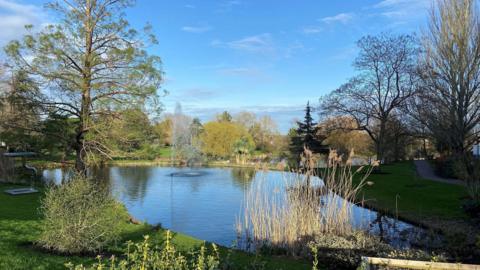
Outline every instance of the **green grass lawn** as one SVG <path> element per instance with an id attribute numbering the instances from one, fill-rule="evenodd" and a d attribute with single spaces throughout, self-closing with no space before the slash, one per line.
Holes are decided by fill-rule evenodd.
<path id="1" fill-rule="evenodd" d="M 43 193 L 17 196 L 9 196 L 2 191 L 15 186 L 0 184 L 0 269 L 66 269 L 63 264 L 70 262 L 77 264 L 91 264 L 96 260 L 92 257 L 84 256 L 63 256 L 50 254 L 33 248 L 32 244 L 37 238 L 40 232 L 40 222 L 41 216 L 38 210 L 40 199 Z M 122 239 L 121 243 L 130 240 L 140 242 L 146 234 L 150 235 L 153 242 L 161 243 L 164 236 L 164 230 L 155 231 L 148 225 L 137 225 L 126 223 L 123 229 Z M 302 260 L 297 260 L 281 257 L 260 257 L 259 260 L 264 260 L 267 264 L 267 269 L 311 269 L 310 263 Z M 174 234 L 173 242 L 179 250 L 187 251 L 202 244 L 202 241 L 179 233 Z M 255 259 L 254 255 L 238 251 L 234 251 L 232 260 L 239 269 L 242 269 Z M 122 246 L 112 246 L 108 248 L 108 252 L 113 253 L 122 253 Z M 229 249 L 223 248 L 221 250 L 222 254 L 226 254 Z"/>
<path id="2" fill-rule="evenodd" d="M 420 178 L 416 176 L 415 168 L 413 162 L 409 161 L 394 164 L 381 166 L 381 173 L 375 174 L 371 174 L 367 180 L 375 183 L 371 186 L 365 186 L 360 194 L 360 199 L 364 199 L 366 204 L 375 208 L 385 210 L 394 215 L 396 214 L 398 208 L 398 215 L 409 220 L 430 225 L 429 223 L 437 221 L 454 220 L 458 220 L 467 218 L 462 208 L 462 202 L 467 195 L 465 188 L 461 186 L 436 182 L 431 180 Z M 358 183 L 358 176 L 356 180 Z"/>

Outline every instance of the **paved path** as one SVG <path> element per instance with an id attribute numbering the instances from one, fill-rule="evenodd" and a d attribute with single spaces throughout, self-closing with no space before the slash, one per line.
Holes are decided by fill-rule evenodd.
<path id="1" fill-rule="evenodd" d="M 426 160 L 415 160 L 414 163 L 416 167 L 417 174 L 422 178 L 428 179 L 439 182 L 450 184 L 460 185 L 464 185 L 464 182 L 460 180 L 456 179 L 452 179 L 440 177 L 441 176 L 436 175 L 430 163 Z"/>

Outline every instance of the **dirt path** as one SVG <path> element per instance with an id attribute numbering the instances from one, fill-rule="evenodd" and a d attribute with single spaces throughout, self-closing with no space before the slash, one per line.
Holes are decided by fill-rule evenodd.
<path id="1" fill-rule="evenodd" d="M 435 172 L 430 163 L 426 160 L 415 160 L 414 163 L 416 167 L 417 174 L 422 178 L 424 178 L 439 182 L 450 184 L 460 185 L 464 185 L 464 182 L 460 180 L 456 179 L 443 178 L 435 174 Z"/>

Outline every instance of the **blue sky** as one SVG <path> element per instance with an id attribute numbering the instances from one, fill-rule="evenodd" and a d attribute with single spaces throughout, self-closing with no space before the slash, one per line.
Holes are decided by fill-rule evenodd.
<path id="1" fill-rule="evenodd" d="M 402 33 L 419 32 L 425 25 L 431 0 L 348 0 L 338 1 L 316 0 L 283 1 L 265 0 L 189 0 L 162 1 L 146 0 L 137 0 L 137 4 L 125 12 L 133 26 L 140 28 L 148 21 L 152 26 L 160 44 L 149 48 L 150 53 L 158 55 L 162 58 L 165 77 L 163 88 L 170 93 L 163 99 L 166 112 L 172 112 L 176 102 L 180 102 L 185 112 L 206 121 L 213 118 L 216 113 L 227 110 L 233 114 L 243 110 L 252 111 L 260 115 L 267 114 L 273 117 L 282 132 L 286 132 L 292 125 L 292 120 L 302 118 L 305 104 L 308 100 L 314 105 L 318 103 L 318 98 L 339 86 L 355 73 L 351 64 L 357 53 L 355 43 L 361 36 L 383 32 Z M 42 10 L 43 0 L 0 0 L 0 45 L 13 38 L 18 38 L 25 23 L 39 25 L 49 22 L 49 16 Z"/>

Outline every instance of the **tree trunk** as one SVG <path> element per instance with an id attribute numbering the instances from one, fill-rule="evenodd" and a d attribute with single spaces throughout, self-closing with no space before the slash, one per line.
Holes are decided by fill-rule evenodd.
<path id="1" fill-rule="evenodd" d="M 86 1 L 85 38 L 85 57 L 82 70 L 83 76 L 81 108 L 81 113 L 76 139 L 76 162 L 75 167 L 77 171 L 83 174 L 86 174 L 86 166 L 85 133 L 88 132 L 90 124 L 91 108 L 91 98 L 92 66 L 91 62 L 92 54 L 92 42 L 93 32 L 91 20 L 91 13 L 92 5 L 90 0 Z"/>
<path id="2" fill-rule="evenodd" d="M 378 136 L 378 140 L 376 145 L 377 159 L 380 163 L 380 164 L 384 164 L 385 162 L 384 152 L 385 144 L 384 139 L 385 141 L 386 124 L 386 120 L 382 120 L 384 119 L 380 120 L 380 128 Z"/>
<path id="3" fill-rule="evenodd" d="M 77 172 L 82 174 L 86 175 L 85 154 L 85 150 L 84 152 L 83 146 L 79 145 L 76 148 L 76 155 L 75 168 Z"/>

